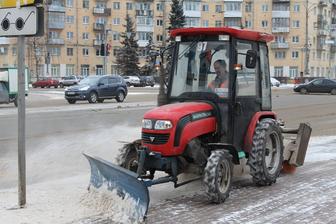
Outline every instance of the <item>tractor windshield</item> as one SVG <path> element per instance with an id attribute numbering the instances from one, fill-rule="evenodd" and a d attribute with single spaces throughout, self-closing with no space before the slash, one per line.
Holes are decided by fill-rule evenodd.
<path id="1" fill-rule="evenodd" d="M 221 97 L 228 97 L 229 77 L 228 78 L 229 70 L 229 45 L 228 41 L 196 41 L 192 42 L 183 42 L 178 45 L 178 54 L 176 55 L 177 63 L 174 72 L 172 81 L 171 96 L 176 97 L 186 92 L 206 92 L 213 91 Z"/>

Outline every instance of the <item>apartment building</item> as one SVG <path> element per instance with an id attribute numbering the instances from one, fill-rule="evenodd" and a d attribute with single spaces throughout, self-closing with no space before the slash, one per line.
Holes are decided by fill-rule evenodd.
<path id="1" fill-rule="evenodd" d="M 45 36 L 40 38 L 27 38 L 26 62 L 34 75 L 59 77 L 74 74 L 86 75 L 95 74 L 118 74 L 115 63 L 115 57 L 121 42 L 120 35 L 124 30 L 125 17 L 127 13 L 131 15 L 135 24 L 140 52 L 140 63 L 144 65 L 147 52 L 146 47 L 151 38 L 156 46 L 163 46 L 168 36 L 169 17 L 171 1 L 166 0 L 47 0 L 45 7 Z M 228 26 L 249 29 L 271 33 L 275 36 L 275 41 L 269 44 L 269 50 L 271 74 L 276 77 L 320 76 L 336 78 L 336 0 L 263 0 L 259 1 L 251 0 L 183 0 L 183 7 L 186 18 L 186 27 L 215 27 Z M 16 40 L 0 38 L 0 66 L 16 66 Z M 107 42 L 111 52 L 109 56 L 101 56 L 101 44 Z"/>

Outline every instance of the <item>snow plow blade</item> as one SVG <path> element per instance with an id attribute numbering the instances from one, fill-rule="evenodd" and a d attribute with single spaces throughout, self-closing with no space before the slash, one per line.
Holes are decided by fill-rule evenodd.
<path id="1" fill-rule="evenodd" d="M 287 146 L 285 147 L 284 156 L 284 160 L 290 165 L 297 167 L 302 166 L 304 162 L 307 149 L 311 134 L 312 129 L 310 125 L 306 123 L 301 123 L 298 129 L 282 129 L 282 133 L 285 134 L 292 134 L 296 135 L 296 138 L 289 142 Z"/>
<path id="2" fill-rule="evenodd" d="M 137 174 L 100 158 L 87 155 L 83 153 L 90 163 L 91 171 L 90 184 L 97 189 L 104 188 L 110 191 L 116 190 L 119 196 L 124 199 L 126 195 L 131 197 L 136 203 L 136 208 L 141 216 L 145 218 L 148 210 L 149 202 L 149 194 L 148 189 L 145 182 L 139 179 Z"/>

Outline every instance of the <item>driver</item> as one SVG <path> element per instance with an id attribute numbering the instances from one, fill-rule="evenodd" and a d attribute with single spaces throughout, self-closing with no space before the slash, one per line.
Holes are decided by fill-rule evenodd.
<path id="1" fill-rule="evenodd" d="M 212 90 L 214 90 L 217 88 L 228 88 L 228 73 L 226 68 L 226 64 L 225 60 L 223 60 L 219 59 L 214 62 L 214 68 L 216 75 L 216 77 L 213 81 L 208 84 L 208 88 Z"/>

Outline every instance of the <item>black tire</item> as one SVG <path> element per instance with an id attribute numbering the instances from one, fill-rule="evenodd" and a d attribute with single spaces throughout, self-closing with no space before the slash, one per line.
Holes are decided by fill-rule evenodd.
<path id="1" fill-rule="evenodd" d="M 123 102 L 125 98 L 125 95 L 123 91 L 119 91 L 117 94 L 116 98 L 117 102 Z"/>
<path id="2" fill-rule="evenodd" d="M 229 193 L 231 188 L 233 171 L 232 156 L 227 152 L 223 150 L 214 150 L 208 159 L 207 164 L 204 171 L 204 176 L 203 181 L 205 185 L 205 191 L 210 201 L 217 203 L 222 203 L 229 197 Z"/>
<path id="3" fill-rule="evenodd" d="M 75 104 L 76 102 L 77 101 L 73 99 L 69 99 L 67 100 L 69 104 Z"/>
<path id="4" fill-rule="evenodd" d="M 128 82 L 126 83 L 127 87 L 130 87 L 132 85 Z"/>
<path id="5" fill-rule="evenodd" d="M 91 103 L 97 103 L 98 97 L 97 93 L 93 91 L 89 93 L 88 102 Z"/>
<path id="6" fill-rule="evenodd" d="M 59 84 L 60 88 L 64 88 L 64 84 L 62 83 Z"/>
<path id="7" fill-rule="evenodd" d="M 137 172 L 138 164 L 138 160 L 137 149 L 140 147 L 141 143 L 141 139 L 140 139 L 130 143 L 126 144 L 120 149 L 119 150 L 119 154 L 117 157 L 117 164 L 122 167 L 136 173 Z"/>
<path id="8" fill-rule="evenodd" d="M 50 88 L 52 86 L 47 86 L 47 88 Z"/>
<path id="9" fill-rule="evenodd" d="M 58 88 L 58 85 L 55 85 L 54 88 Z"/>
<path id="10" fill-rule="evenodd" d="M 153 85 L 150 86 L 153 87 L 154 87 L 154 83 Z"/>
<path id="11" fill-rule="evenodd" d="M 336 95 L 336 89 L 332 89 L 330 93 L 332 94 L 330 95 Z"/>
<path id="12" fill-rule="evenodd" d="M 98 99 L 97 102 L 99 103 L 103 103 L 104 101 L 104 99 Z"/>
<path id="13" fill-rule="evenodd" d="M 301 90 L 300 88 L 300 93 L 303 94 L 307 94 L 308 92 L 306 88 L 302 88 Z"/>
<path id="14" fill-rule="evenodd" d="M 284 147 L 283 142 L 283 138 L 280 127 L 277 122 L 273 119 L 263 119 L 258 123 L 254 132 L 252 147 L 249 157 L 248 163 L 250 167 L 250 174 L 252 177 L 254 183 L 260 186 L 265 186 L 270 185 L 276 182 L 276 180 L 280 173 L 282 167 L 283 161 L 283 153 Z"/>

